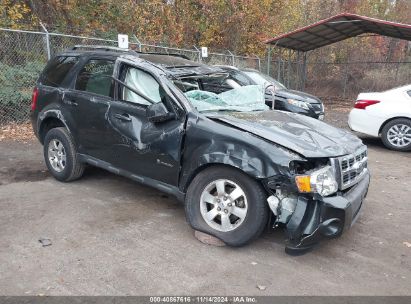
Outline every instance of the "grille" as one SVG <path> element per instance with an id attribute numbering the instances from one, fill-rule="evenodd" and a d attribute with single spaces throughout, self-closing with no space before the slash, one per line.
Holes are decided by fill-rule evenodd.
<path id="1" fill-rule="evenodd" d="M 367 170 L 367 166 L 368 158 L 367 148 L 365 146 L 353 154 L 343 156 L 339 158 L 338 157 L 341 175 L 340 186 L 341 190 L 346 189 L 355 184 L 360 180 Z"/>

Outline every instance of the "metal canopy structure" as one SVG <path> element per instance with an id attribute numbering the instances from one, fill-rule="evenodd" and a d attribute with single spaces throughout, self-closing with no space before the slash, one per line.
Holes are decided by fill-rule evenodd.
<path id="1" fill-rule="evenodd" d="M 381 20 L 349 13 L 342 13 L 320 21 L 310 25 L 265 41 L 265 43 L 288 49 L 302 52 L 306 52 L 312 50 L 340 41 L 366 33 L 370 33 L 380 35 L 411 41 L 411 25 L 392 22 Z"/>

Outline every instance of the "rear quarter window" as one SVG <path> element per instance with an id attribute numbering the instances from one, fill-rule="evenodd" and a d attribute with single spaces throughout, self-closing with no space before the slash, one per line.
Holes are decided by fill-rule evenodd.
<path id="1" fill-rule="evenodd" d="M 47 65 L 40 77 L 39 82 L 44 85 L 48 86 L 57 87 L 61 85 L 69 72 L 72 68 L 78 61 L 78 58 L 73 56 L 59 56 L 52 59 Z"/>
<path id="2" fill-rule="evenodd" d="M 114 67 L 114 61 L 110 60 L 102 59 L 90 59 L 80 71 L 77 77 L 76 84 L 75 86 L 76 90 L 84 91 L 100 95 L 112 97 L 111 95 L 112 87 L 112 78 Z"/>
<path id="3" fill-rule="evenodd" d="M 411 97 L 411 90 L 410 90 L 406 92 L 408 93 L 407 94 Z"/>

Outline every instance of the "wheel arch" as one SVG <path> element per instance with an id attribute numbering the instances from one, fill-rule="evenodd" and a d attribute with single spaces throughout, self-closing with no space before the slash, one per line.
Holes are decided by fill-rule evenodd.
<path id="1" fill-rule="evenodd" d="M 39 125 L 38 132 L 39 139 L 42 145 L 44 142 L 45 137 L 47 133 L 47 132 L 54 128 L 61 127 L 66 127 L 65 123 L 60 119 L 54 116 L 48 116 L 41 121 Z"/>
<path id="2" fill-rule="evenodd" d="M 242 246 L 256 239 L 267 226 L 270 214 L 265 192 L 264 187 L 260 186 L 255 179 L 244 179 L 248 176 L 243 170 L 231 165 L 220 163 L 210 163 L 198 168 L 196 177 L 191 181 L 191 185 L 188 189 L 185 201 L 185 207 L 186 217 L 189 223 L 194 230 L 199 231 L 218 238 L 230 246 Z M 201 194 L 206 186 L 211 181 L 222 178 L 231 180 L 236 183 L 241 182 L 239 185 L 245 193 L 251 207 L 248 208 L 247 215 L 243 220 L 243 224 L 237 227 L 233 230 L 225 231 L 220 230 L 214 227 L 207 222 L 202 215 L 200 205 L 196 202 L 200 202 Z M 226 172 L 222 175 L 217 173 L 222 169 Z M 198 179 L 200 173 L 208 173 L 202 175 L 202 178 Z M 209 173 L 203 171 L 212 168 Z M 236 171 L 244 173 L 236 175 Z M 232 173 L 234 180 L 230 179 Z"/>
<path id="3" fill-rule="evenodd" d="M 394 120 L 399 119 L 406 119 L 410 121 L 411 123 L 411 117 L 403 116 L 397 116 L 390 118 L 383 122 L 379 129 L 378 134 L 379 135 L 383 134 L 382 133 L 382 131 L 385 126 L 385 125 Z"/>

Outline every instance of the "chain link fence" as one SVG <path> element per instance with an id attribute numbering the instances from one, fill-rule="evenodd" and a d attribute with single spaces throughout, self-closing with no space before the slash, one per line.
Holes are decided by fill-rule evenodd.
<path id="1" fill-rule="evenodd" d="M 320 97 L 324 99 L 347 100 L 354 101 L 358 94 L 362 92 L 382 91 L 411 83 L 411 61 L 385 62 L 376 61 L 354 62 L 339 63 L 325 62 L 300 62 L 278 59 L 270 62 L 269 68 L 266 62 L 262 68 L 263 73 L 269 71 L 269 75 L 284 84 L 287 88 L 304 91 Z"/>
<path id="2" fill-rule="evenodd" d="M 358 94 L 362 92 L 384 91 L 392 88 L 411 83 L 411 61 L 395 62 L 370 62 L 329 63 L 308 63 L 305 88 L 314 94 L 320 96 L 343 97 L 351 100 L 355 100 Z"/>
<path id="3" fill-rule="evenodd" d="M 115 40 L 111 40 L 103 39 L 88 37 L 77 36 L 58 34 L 50 33 L 48 35 L 49 39 L 50 51 L 50 55 L 53 56 L 63 51 L 71 48 L 75 45 L 97 45 L 112 46 L 116 47 L 118 42 Z"/>
<path id="4" fill-rule="evenodd" d="M 47 61 L 46 35 L 40 32 L 8 31 L 0 31 L 0 124 L 4 124 L 10 122 L 19 122 L 28 120 L 29 107 L 34 83 Z"/>
<path id="5" fill-rule="evenodd" d="M 4 125 L 12 122 L 24 122 L 28 120 L 29 116 L 30 106 L 32 91 L 38 76 L 46 64 L 48 59 L 58 53 L 67 49 L 71 48 L 75 45 L 98 45 L 117 46 L 117 40 L 104 39 L 93 37 L 78 36 L 54 33 L 50 33 L 43 27 L 44 32 L 28 31 L 8 29 L 0 28 L 0 125 Z M 256 57 L 238 56 L 230 52 L 222 53 L 209 53 L 207 58 L 201 58 L 201 52 L 198 48 L 186 49 L 141 43 L 136 37 L 130 37 L 130 48 L 142 52 L 149 52 L 169 54 L 180 54 L 194 61 L 215 65 L 232 65 L 240 67 L 260 68 L 260 58 Z"/>
<path id="6" fill-rule="evenodd" d="M 261 60 L 258 56 L 238 56 L 228 51 L 224 52 L 209 52 L 206 58 L 201 58 L 201 52 L 198 48 L 186 49 L 141 43 L 136 37 L 130 37 L 130 47 L 136 51 L 183 55 L 192 60 L 211 65 L 228 65 L 243 68 L 252 68 L 268 73 L 291 89 L 306 91 L 327 100 L 353 100 L 360 92 L 369 91 L 381 91 L 397 86 L 411 83 L 411 60 L 400 62 L 353 62 L 343 63 L 307 62 L 284 59 L 280 57 Z M 53 33 L 49 33 L 45 28 L 43 32 L 4 29 L 0 29 L 0 126 L 12 122 L 22 122 L 28 120 L 32 90 L 39 74 L 42 70 L 49 57 L 77 45 L 98 45 L 117 46 L 117 40 L 104 39 Z"/>
<path id="7" fill-rule="evenodd" d="M 202 62 L 211 65 L 217 65 L 234 66 L 240 68 L 250 68 L 258 70 L 261 70 L 261 59 L 257 56 L 250 57 L 248 56 L 243 56 L 235 55 L 231 52 L 225 53 L 218 53 L 210 52 L 207 58 L 201 58 Z"/>

